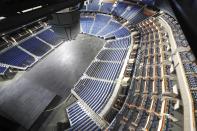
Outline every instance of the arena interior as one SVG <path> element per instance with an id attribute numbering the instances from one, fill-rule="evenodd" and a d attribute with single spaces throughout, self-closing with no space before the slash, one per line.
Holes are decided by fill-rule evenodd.
<path id="1" fill-rule="evenodd" d="M 196 15 L 197 9 L 197 1 L 193 0 L 78 0 L 2 0 L 0 3 L 0 130 L 3 131 L 143 131 L 197 131 L 197 126 L 197 48 L 196 44 L 197 40 L 197 19 Z"/>

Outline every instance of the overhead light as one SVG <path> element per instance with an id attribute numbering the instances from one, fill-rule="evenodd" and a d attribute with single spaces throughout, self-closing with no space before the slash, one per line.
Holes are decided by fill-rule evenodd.
<path id="1" fill-rule="evenodd" d="M 1 16 L 0 17 L 0 21 L 6 18 L 7 17 Z"/>
<path id="2" fill-rule="evenodd" d="M 40 6 L 38 6 L 24 10 L 22 12 L 24 13 L 35 10 L 41 8 L 42 8 L 41 4 Z"/>

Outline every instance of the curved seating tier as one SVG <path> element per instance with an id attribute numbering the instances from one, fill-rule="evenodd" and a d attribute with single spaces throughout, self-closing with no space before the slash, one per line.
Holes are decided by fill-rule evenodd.
<path id="1" fill-rule="evenodd" d="M 95 15 L 95 19 L 93 16 L 87 16 L 83 14 L 82 16 L 81 14 L 80 24 L 81 22 L 81 32 L 84 33 L 97 36 L 106 38 L 113 37 L 119 38 L 126 37 L 130 35 L 130 32 L 127 27 L 123 26 L 122 25 L 122 24 L 115 20 L 110 16 L 103 14 L 99 14 Z"/>
<path id="2" fill-rule="evenodd" d="M 116 80 L 119 78 L 120 72 L 129 48 L 131 45 L 131 41 L 130 32 L 128 28 L 118 21 L 115 20 L 112 16 L 104 14 L 98 13 L 94 14 L 82 12 L 80 21 L 81 27 L 81 32 L 99 37 L 105 38 L 110 37 L 117 37 L 113 40 L 109 39 L 101 50 L 90 65 L 81 78 L 74 87 L 73 91 L 73 95 L 77 95 L 76 97 L 84 101 L 95 113 L 99 114 L 104 108 L 108 102 L 112 95 L 115 89 L 116 85 Z M 98 10 L 98 9 L 94 2 L 87 5 L 87 10 Z M 112 4 L 101 4 L 99 8 L 100 11 L 105 11 L 106 6 L 111 8 Z M 93 8 L 91 7 L 93 4 Z"/>

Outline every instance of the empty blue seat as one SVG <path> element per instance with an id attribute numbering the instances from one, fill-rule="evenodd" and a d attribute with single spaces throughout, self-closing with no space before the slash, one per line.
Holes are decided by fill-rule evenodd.
<path id="1" fill-rule="evenodd" d="M 34 37 L 32 38 L 31 38 L 21 43 L 20 42 L 20 46 L 33 54 L 37 56 L 41 57 L 49 51 L 51 50 L 51 47 L 44 43 L 38 39 Z"/>
<path id="2" fill-rule="evenodd" d="M 55 46 L 61 43 L 62 41 L 62 39 L 58 37 L 56 33 L 48 29 L 49 30 L 46 30 L 39 34 L 37 36 L 48 43 L 54 46 Z"/>
<path id="3" fill-rule="evenodd" d="M 8 67 L 0 65 L 0 75 L 4 75 L 5 73 L 8 69 Z"/>
<path id="4" fill-rule="evenodd" d="M 106 103 L 112 94 L 115 86 L 116 85 L 110 82 L 107 82 L 95 80 L 89 79 L 81 79 L 75 86 L 74 90 L 80 97 L 82 99 L 96 112 L 99 113 L 106 104 Z"/>
<path id="5" fill-rule="evenodd" d="M 2 63 L 7 64 L 11 66 L 15 66 L 24 68 L 28 68 L 27 67 L 32 65 L 35 61 L 34 57 L 31 56 L 23 51 L 17 47 L 15 46 L 0 54 L 0 63 Z"/>

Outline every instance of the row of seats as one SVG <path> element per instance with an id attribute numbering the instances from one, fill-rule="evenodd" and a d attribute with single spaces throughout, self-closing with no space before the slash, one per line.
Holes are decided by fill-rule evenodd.
<path id="1" fill-rule="evenodd" d="M 67 130 L 72 131 L 84 130 L 87 131 L 91 130 L 94 131 L 101 131 L 101 130 L 100 126 L 96 124 L 92 118 L 90 117 L 88 112 L 80 102 L 76 102 L 74 103 L 66 109 L 67 114 L 71 125 L 71 127 Z"/>

